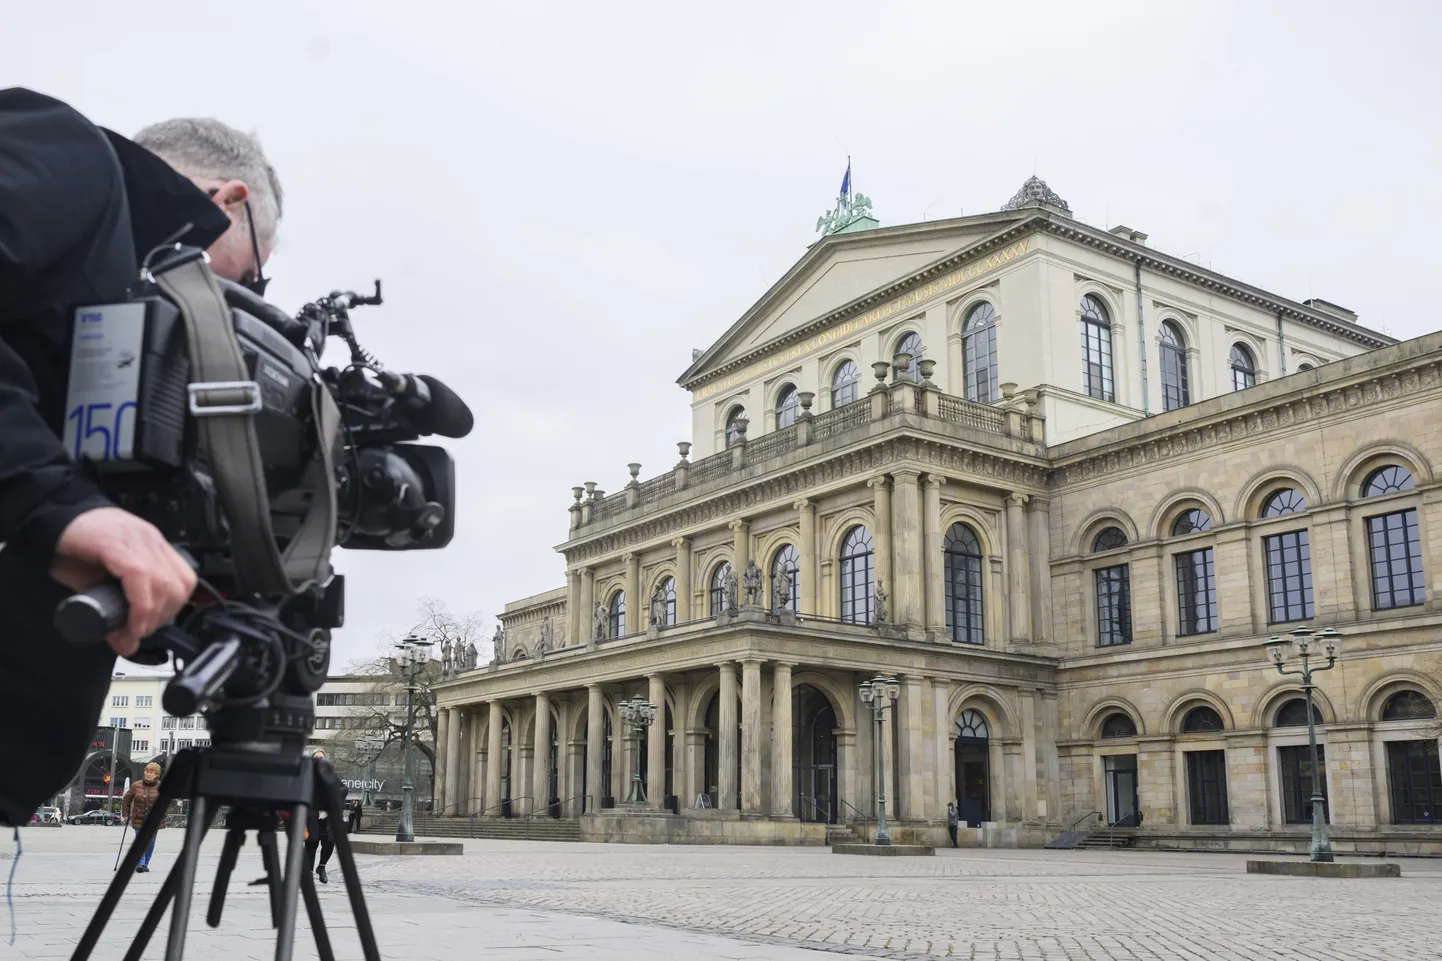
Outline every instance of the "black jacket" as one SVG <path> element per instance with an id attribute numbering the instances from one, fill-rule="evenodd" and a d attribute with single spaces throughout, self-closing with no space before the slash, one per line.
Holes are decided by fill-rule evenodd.
<path id="1" fill-rule="evenodd" d="M 50 624 L 55 605 L 67 592 L 47 576 L 56 540 L 75 515 L 108 502 L 67 456 L 62 444 L 73 307 L 123 299 L 145 253 L 189 222 L 185 243 L 208 248 L 231 223 L 206 195 L 159 158 L 122 137 L 98 127 L 61 101 L 24 89 L 0 90 L 0 544 L 0 702 L 27 720 L 29 735 L 0 739 L 0 822 L 23 823 L 38 804 L 64 786 L 83 760 L 100 712 L 114 659 L 107 647 L 73 648 L 63 645 Z"/>

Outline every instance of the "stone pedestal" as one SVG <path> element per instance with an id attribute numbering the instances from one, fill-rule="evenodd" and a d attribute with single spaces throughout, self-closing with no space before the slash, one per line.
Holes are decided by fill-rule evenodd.
<path id="1" fill-rule="evenodd" d="M 934 846 L 926 845 L 910 845 L 844 844 L 834 844 L 831 853 L 870 856 L 933 856 L 935 852 Z"/>

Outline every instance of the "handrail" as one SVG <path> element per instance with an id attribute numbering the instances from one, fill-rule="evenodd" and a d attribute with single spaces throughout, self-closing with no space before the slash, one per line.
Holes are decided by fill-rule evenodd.
<path id="1" fill-rule="evenodd" d="M 531 823 L 537 817 L 550 817 L 549 810 L 551 806 L 550 802 L 541 809 L 534 809 L 521 817 L 525 823 L 525 827 L 522 838 L 529 841 L 529 831 Z M 594 796 L 587 794 L 582 794 L 563 799 L 559 799 L 554 803 L 559 807 L 571 801 L 581 798 L 589 800 Z"/>
<path id="2" fill-rule="evenodd" d="M 1067 831 L 1075 831 L 1078 825 L 1084 821 L 1093 817 L 1100 818 L 1104 818 L 1104 814 L 1099 811 L 1092 811 L 1075 820 L 1069 827 Z"/>
<path id="3" fill-rule="evenodd" d="M 518 801 L 525 800 L 535 801 L 533 797 L 528 795 L 522 795 L 503 800 L 496 805 L 492 805 L 478 812 L 471 814 L 469 818 L 471 837 L 475 837 L 474 833 L 476 818 L 485 816 L 489 812 L 493 810 L 502 810 L 508 805 L 515 806 Z"/>
<path id="4" fill-rule="evenodd" d="M 853 816 L 849 818 L 847 823 L 859 822 L 862 828 L 863 840 L 868 840 L 866 824 L 876 822 L 875 816 L 870 816 L 866 815 L 854 806 L 839 796 L 836 800 L 842 806 L 850 810 Z"/>

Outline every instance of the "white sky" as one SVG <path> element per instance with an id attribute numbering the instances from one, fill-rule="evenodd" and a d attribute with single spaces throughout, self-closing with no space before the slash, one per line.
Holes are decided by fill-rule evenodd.
<path id="1" fill-rule="evenodd" d="M 260 135 L 287 193 L 281 248 L 269 265 L 272 299 L 289 310 L 335 288 L 363 289 L 382 276 L 388 303 L 355 314 L 361 340 L 392 369 L 429 371 L 459 390 L 478 414 L 475 433 L 455 445 L 462 493 L 456 540 L 446 552 L 341 556 L 350 583 L 349 624 L 338 636 L 337 666 L 376 650 L 378 635 L 410 627 L 420 595 L 441 597 L 453 610 L 497 613 L 505 602 L 562 585 L 569 488 L 587 479 L 619 491 L 634 459 L 646 479 L 671 467 L 689 430 L 688 397 L 674 383 L 696 347 L 707 347 L 804 252 L 852 154 L 855 182 L 887 225 L 997 209 L 1035 169 L 1087 223 L 1140 228 L 1155 247 L 1295 299 L 1318 296 L 1358 311 L 1364 323 L 1405 338 L 1436 328 L 1442 157 L 1442 8 L 1433 3 L 983 3 L 586 3 L 282 2 L 129 4 L 0 0 L 0 86 L 25 85 L 69 100 L 98 122 L 125 133 L 172 115 L 212 115 Z"/>

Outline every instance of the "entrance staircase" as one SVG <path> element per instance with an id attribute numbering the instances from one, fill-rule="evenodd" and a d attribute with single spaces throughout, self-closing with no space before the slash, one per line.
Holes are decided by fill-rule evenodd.
<path id="1" fill-rule="evenodd" d="M 461 838 L 580 842 L 580 821 L 573 819 L 558 819 L 547 817 L 529 817 L 507 818 L 416 815 L 412 818 L 415 837 Z M 361 834 L 366 835 L 395 837 L 398 815 L 387 814 L 364 818 Z"/>
<path id="2" fill-rule="evenodd" d="M 865 827 L 858 828 L 849 824 L 826 824 L 826 846 L 837 844 L 861 844 L 868 843 Z"/>
<path id="3" fill-rule="evenodd" d="M 1076 821 L 1065 831 L 1044 845 L 1045 849 L 1062 850 L 1085 849 L 1119 849 L 1131 847 L 1135 840 L 1135 829 L 1107 825 L 1100 812 L 1091 812 Z M 1080 829 L 1085 822 L 1092 822 L 1084 829 Z"/>

